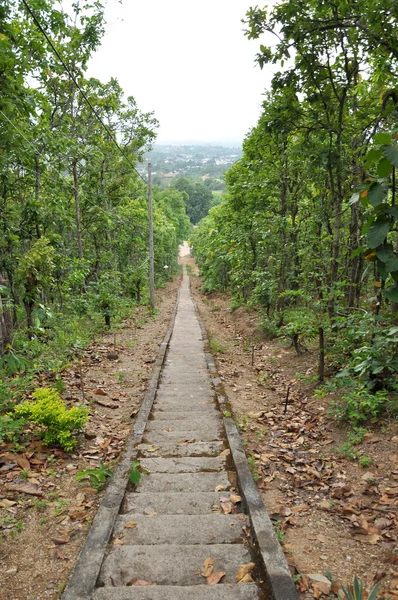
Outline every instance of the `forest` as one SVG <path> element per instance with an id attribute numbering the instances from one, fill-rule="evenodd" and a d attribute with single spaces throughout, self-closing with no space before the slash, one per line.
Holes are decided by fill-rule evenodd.
<path id="1" fill-rule="evenodd" d="M 398 276 L 398 215 L 397 192 L 398 146 L 398 4 L 389 0 L 282 0 L 267 7 L 248 7 L 242 22 L 245 37 L 257 44 L 256 68 L 272 67 L 274 73 L 262 100 L 260 116 L 239 149 L 183 147 L 154 147 L 159 124 L 154 113 L 142 111 L 133 96 L 127 97 L 116 77 L 103 81 L 88 76 L 89 62 L 104 40 L 106 0 L 77 0 L 65 11 L 57 0 L 0 0 L 0 533 L 1 553 L 0 589 L 17 590 L 18 598 L 39 597 L 60 598 L 109 482 L 134 487 L 149 474 L 139 461 L 177 457 L 211 460 L 215 457 L 183 454 L 196 440 L 192 428 L 181 434 L 161 423 L 161 439 L 173 438 L 173 455 L 157 456 L 158 445 L 137 451 L 123 477 L 115 476 L 138 422 L 141 437 L 153 423 L 145 399 L 149 389 L 154 400 L 178 305 L 181 265 L 192 278 L 184 280 L 186 298 L 193 299 L 208 335 L 199 340 L 207 357 L 214 354 L 210 401 L 201 400 L 202 363 L 193 384 L 206 411 L 221 410 L 219 421 L 234 427 L 247 459 L 243 462 L 267 505 L 272 536 L 282 546 L 289 570 L 303 598 L 337 595 L 345 600 L 375 598 L 381 579 L 385 598 L 398 594 L 397 554 Z M 210 489 L 222 495 L 209 515 L 229 518 L 240 510 L 240 479 Z M 150 250 L 148 158 L 154 162 L 153 201 L 155 308 L 149 299 Z M 123 546 L 128 535 L 136 533 L 137 521 L 130 521 L 118 537 L 108 537 L 103 547 Z M 214 560 L 208 576 L 199 563 L 194 575 L 216 585 L 226 575 L 222 570 L 210 581 Z M 373 591 L 368 595 L 355 577 L 357 590 L 339 587 L 356 573 Z M 189 470 L 160 471 L 161 476 L 220 475 Z M 192 255 L 179 257 L 179 245 L 188 240 Z M 250 527 L 239 525 L 240 541 L 251 539 Z M 217 457 L 232 465 L 228 447 Z M 195 423 L 189 405 L 185 419 L 190 427 Z M 126 586 L 158 584 L 133 579 Z M 137 418 L 144 404 L 145 420 Z"/>
<path id="2" fill-rule="evenodd" d="M 157 122 L 153 114 L 141 112 L 133 97 L 126 98 L 116 78 L 106 82 L 84 77 L 87 63 L 100 44 L 104 31 L 104 8 L 101 2 L 75 3 L 72 17 L 61 11 L 55 1 L 9 2 L 1 1 L 0 6 L 0 290 L 0 440 L 12 437 L 18 428 L 9 412 L 10 406 L 28 389 L 37 373 L 45 371 L 57 374 L 79 347 L 84 347 L 94 334 L 123 316 L 130 307 L 145 301 L 148 285 L 148 222 L 146 181 L 136 168 L 155 138 Z M 190 225 L 185 208 L 184 195 L 176 190 L 157 191 L 154 200 L 155 276 L 158 285 L 175 274 L 178 244 L 189 235 Z"/>
<path id="3" fill-rule="evenodd" d="M 244 304 L 260 308 L 264 333 L 269 337 L 288 339 L 299 355 L 309 345 L 318 349 L 318 381 L 323 382 L 327 376 L 336 375 L 327 385 L 343 392 L 340 417 L 357 425 L 387 410 L 397 411 L 398 325 L 398 251 L 396 192 L 396 170 L 398 166 L 397 91 L 395 87 L 398 66 L 397 7 L 392 2 L 342 1 L 327 3 L 292 1 L 280 3 L 270 10 L 250 9 L 244 22 L 246 37 L 260 40 L 266 31 L 274 34 L 275 43 L 271 48 L 260 44 L 256 60 L 260 68 L 269 63 L 277 67 L 257 125 L 248 133 L 243 145 L 243 157 L 226 173 L 227 201 L 212 209 L 193 234 L 192 243 L 208 291 L 225 290 L 231 293 L 234 308 Z"/>

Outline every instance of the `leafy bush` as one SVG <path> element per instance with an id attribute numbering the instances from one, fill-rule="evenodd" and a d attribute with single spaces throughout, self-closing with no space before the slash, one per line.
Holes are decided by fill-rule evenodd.
<path id="1" fill-rule="evenodd" d="M 345 394 L 338 400 L 334 404 L 332 411 L 337 418 L 341 420 L 350 422 L 355 427 L 363 423 L 375 418 L 385 410 L 388 393 L 384 390 L 373 393 L 364 385 L 359 385 Z"/>
<path id="2" fill-rule="evenodd" d="M 48 388 L 38 388 L 32 393 L 34 401 L 26 401 L 22 404 L 15 407 L 15 412 L 18 416 L 29 419 L 32 423 L 46 427 L 43 433 L 43 443 L 47 445 L 59 444 L 65 451 L 70 451 L 76 446 L 76 441 L 73 437 L 72 432 L 82 430 L 88 418 L 89 409 L 81 407 L 75 407 L 67 409 L 65 403 L 56 390 Z"/>
<path id="3" fill-rule="evenodd" d="M 280 328 L 278 336 L 290 339 L 296 351 L 297 355 L 301 354 L 301 349 L 303 346 L 302 340 L 305 339 L 309 340 L 316 336 L 318 328 L 314 312 L 309 310 L 306 308 L 296 308 L 285 311 L 284 316 L 284 324 Z"/>
<path id="4" fill-rule="evenodd" d="M 22 431 L 24 423 L 24 419 L 15 419 L 10 415 L 0 415 L 0 442 L 17 440 L 19 437 Z"/>

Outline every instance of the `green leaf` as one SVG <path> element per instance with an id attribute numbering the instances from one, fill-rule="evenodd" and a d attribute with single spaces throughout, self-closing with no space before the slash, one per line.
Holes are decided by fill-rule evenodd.
<path id="1" fill-rule="evenodd" d="M 383 154 L 381 149 L 372 149 L 370 150 L 369 150 L 366 156 L 365 163 L 367 167 L 368 167 L 382 158 Z"/>
<path id="2" fill-rule="evenodd" d="M 383 280 L 386 280 L 388 277 L 389 273 L 384 263 L 377 259 L 376 265 L 377 263 L 377 269 Z"/>
<path id="3" fill-rule="evenodd" d="M 360 255 L 363 251 L 364 250 L 364 246 L 358 246 L 358 248 L 352 252 L 350 259 L 351 257 L 351 259 L 356 257 Z"/>
<path id="4" fill-rule="evenodd" d="M 386 268 L 390 273 L 398 271 L 398 257 L 395 253 L 388 258 L 388 259 L 386 263 Z"/>
<path id="5" fill-rule="evenodd" d="M 377 248 L 376 255 L 379 260 L 384 263 L 386 263 L 393 253 L 393 248 L 392 244 L 383 244 L 383 245 Z"/>
<path id="6" fill-rule="evenodd" d="M 387 146 L 383 146 L 382 150 L 385 157 L 394 167 L 398 167 L 398 147 L 396 146 L 389 145 Z"/>
<path id="7" fill-rule="evenodd" d="M 133 485 L 135 485 L 139 483 L 141 479 L 141 474 L 138 470 L 133 468 L 130 473 L 129 480 Z"/>
<path id="8" fill-rule="evenodd" d="M 386 158 L 382 158 L 379 163 L 377 167 L 377 173 L 379 177 L 384 178 L 389 176 L 392 170 L 392 165 L 388 159 Z"/>
<path id="9" fill-rule="evenodd" d="M 374 208 L 381 204 L 383 200 L 387 197 L 388 191 L 388 184 L 384 183 L 374 182 L 371 186 L 368 193 L 368 199 L 370 203 Z"/>
<path id="10" fill-rule="evenodd" d="M 391 215 L 395 218 L 394 219 L 398 220 L 398 206 L 393 206 L 391 207 L 387 207 L 385 210 L 386 213 Z"/>
<path id="11" fill-rule="evenodd" d="M 382 290 L 382 295 L 394 303 L 398 303 L 398 288 L 394 287 L 390 287 L 390 288 Z"/>
<path id="12" fill-rule="evenodd" d="M 389 144 L 391 141 L 391 133 L 378 133 L 373 137 L 374 143 L 382 145 Z"/>
<path id="13" fill-rule="evenodd" d="M 390 229 L 390 222 L 383 219 L 377 219 L 369 229 L 367 233 L 367 239 L 369 247 L 372 249 L 376 248 L 383 243 Z"/>

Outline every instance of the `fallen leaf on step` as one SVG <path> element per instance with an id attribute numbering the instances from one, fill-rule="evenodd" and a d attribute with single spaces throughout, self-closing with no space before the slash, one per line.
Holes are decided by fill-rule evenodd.
<path id="1" fill-rule="evenodd" d="M 201 575 L 206 578 L 208 577 L 212 574 L 214 566 L 214 561 L 211 557 L 207 557 L 209 558 L 206 558 L 203 564 L 203 570 L 201 574 Z"/>
<path id="2" fill-rule="evenodd" d="M 220 456 L 228 456 L 230 454 L 230 450 L 228 449 L 223 450 L 220 454 Z"/>
<path id="3" fill-rule="evenodd" d="M 215 489 L 216 492 L 219 492 L 224 490 L 225 489 L 224 485 L 220 484 L 221 485 L 217 485 Z"/>
<path id="4" fill-rule="evenodd" d="M 125 522 L 124 524 L 124 528 L 135 528 L 137 524 L 135 521 L 128 521 L 130 522 Z"/>
<path id="5" fill-rule="evenodd" d="M 231 502 L 221 502 L 220 505 L 222 510 L 224 514 L 230 514 L 232 510 L 232 506 Z"/>
<path id="6" fill-rule="evenodd" d="M 206 583 L 209 585 L 214 585 L 220 582 L 221 579 L 225 576 L 225 572 L 215 572 L 206 578 Z"/>
<path id="7" fill-rule="evenodd" d="M 117 546 L 121 546 L 124 545 L 124 541 L 118 538 L 117 538 L 113 541 L 113 545 Z"/>
<path id="8" fill-rule="evenodd" d="M 236 574 L 236 581 L 238 584 L 241 583 L 245 583 L 253 581 L 252 577 L 250 576 L 250 572 L 254 569 L 255 565 L 255 563 L 251 562 L 249 563 L 244 565 L 240 565 L 240 566 Z"/>
<path id="9" fill-rule="evenodd" d="M 231 493 L 229 500 L 234 504 L 236 504 L 242 502 L 242 499 L 240 495 L 232 494 Z"/>

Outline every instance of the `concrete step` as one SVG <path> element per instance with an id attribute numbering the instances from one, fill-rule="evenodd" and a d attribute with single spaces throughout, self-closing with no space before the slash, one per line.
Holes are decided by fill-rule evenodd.
<path id="1" fill-rule="evenodd" d="M 141 456 L 146 457 L 161 457 L 165 458 L 169 457 L 198 456 L 218 456 L 224 449 L 224 444 L 221 440 L 217 442 L 209 442 L 179 443 L 164 443 L 160 445 L 141 444 L 137 446 Z"/>
<path id="2" fill-rule="evenodd" d="M 201 382 L 192 382 L 188 381 L 182 382 L 164 383 L 160 383 L 158 387 L 158 393 L 164 391 L 168 392 L 173 391 L 178 391 L 183 392 L 189 394 L 201 392 L 210 392 L 211 388 L 209 381 Z"/>
<path id="3" fill-rule="evenodd" d="M 129 514 L 131 519 L 131 513 L 149 515 L 155 513 L 159 515 L 163 514 L 168 515 L 209 515 L 215 512 L 221 512 L 220 504 L 221 498 L 229 498 L 229 491 L 222 492 L 195 492 L 191 493 L 177 492 L 143 493 L 127 492 L 124 503 L 124 514 Z"/>
<path id="4" fill-rule="evenodd" d="M 174 420 L 170 418 L 167 420 L 152 420 L 147 422 L 147 429 L 151 431 L 159 431 L 182 430 L 188 431 L 197 429 L 198 427 L 203 428 L 213 428 L 221 424 L 220 416 L 217 414 L 210 416 L 202 415 L 198 417 L 192 417 L 192 415 L 185 420 L 180 419 Z"/>
<path id="5" fill-rule="evenodd" d="M 212 405 L 206 405 L 198 410 L 175 411 L 162 409 L 163 410 L 154 410 L 152 413 L 155 419 L 151 419 L 148 423 L 150 424 L 154 421 L 160 421 L 169 420 L 173 421 L 178 420 L 190 420 L 204 417 L 206 418 L 219 417 L 220 414 L 216 407 Z"/>
<path id="6" fill-rule="evenodd" d="M 217 441 L 222 439 L 222 434 L 216 426 L 211 429 L 198 429 L 189 431 L 183 430 L 178 430 L 169 432 L 163 431 L 162 432 L 156 431 L 151 431 L 144 433 L 143 439 L 143 443 L 158 445 L 162 443 L 182 442 L 184 441 L 188 442 L 205 441 Z"/>
<path id="7" fill-rule="evenodd" d="M 167 396 L 163 395 L 158 395 L 154 408 L 156 410 L 160 409 L 179 412 L 180 411 L 186 412 L 189 411 L 199 411 L 211 407 L 217 408 L 215 399 L 211 395 L 206 395 L 197 398 L 181 397 L 174 395 Z"/>
<path id="8" fill-rule="evenodd" d="M 182 391 L 168 387 L 166 389 L 162 388 L 162 390 L 157 390 L 157 396 L 162 395 L 166 399 L 170 398 L 187 399 L 195 400 L 206 399 L 206 400 L 210 399 L 215 400 L 215 395 L 213 390 L 208 391 L 202 390 L 190 390 L 186 389 Z"/>
<path id="9" fill-rule="evenodd" d="M 140 545 L 145 544 L 156 545 L 161 544 L 184 545 L 207 544 L 220 544 L 243 543 L 243 538 L 242 526 L 248 525 L 248 519 L 242 514 L 229 515 L 221 514 L 191 515 L 157 515 L 149 516 L 136 514 L 118 516 L 113 536 L 122 540 L 127 545 Z M 136 523 L 134 527 L 124 527 L 125 524 L 130 525 Z M 212 550 L 209 549 L 209 556 Z"/>
<path id="10" fill-rule="evenodd" d="M 236 584 L 236 573 L 240 565 L 249 563 L 251 559 L 247 548 L 242 544 L 186 545 L 182 546 L 166 544 L 168 545 L 156 545 L 118 546 L 114 547 L 104 561 L 99 578 L 100 585 L 126 586 L 133 579 L 143 580 L 160 585 L 169 585 L 186 586 L 203 584 L 204 579 L 200 574 L 203 569 L 203 564 L 206 558 L 211 557 L 214 561 L 214 572 L 226 572 L 223 582 Z"/>
<path id="11" fill-rule="evenodd" d="M 147 458 L 141 459 L 140 464 L 144 472 L 152 474 L 155 473 L 189 473 L 212 472 L 219 472 L 225 469 L 225 465 L 226 461 L 225 457 L 176 457 L 168 458 Z"/>
<path id="12" fill-rule="evenodd" d="M 216 487 L 223 485 L 225 490 L 229 489 L 231 485 L 225 472 L 218 473 L 189 473 L 167 474 L 159 473 L 142 476 L 140 483 L 136 486 L 137 493 L 170 492 L 214 492 Z"/>
<path id="13" fill-rule="evenodd" d="M 175 394 L 166 395 L 164 394 L 158 394 L 154 407 L 155 410 L 160 409 L 166 410 L 185 411 L 195 410 L 197 411 L 210 406 L 217 407 L 216 400 L 212 395 L 206 394 L 195 398 L 184 395 L 182 396 Z"/>
<path id="14" fill-rule="evenodd" d="M 122 588 L 106 587 L 97 589 L 92 600 L 259 600 L 258 589 L 254 583 L 243 584 L 239 585 L 220 584 L 214 585 L 176 586 L 135 586 Z"/>

